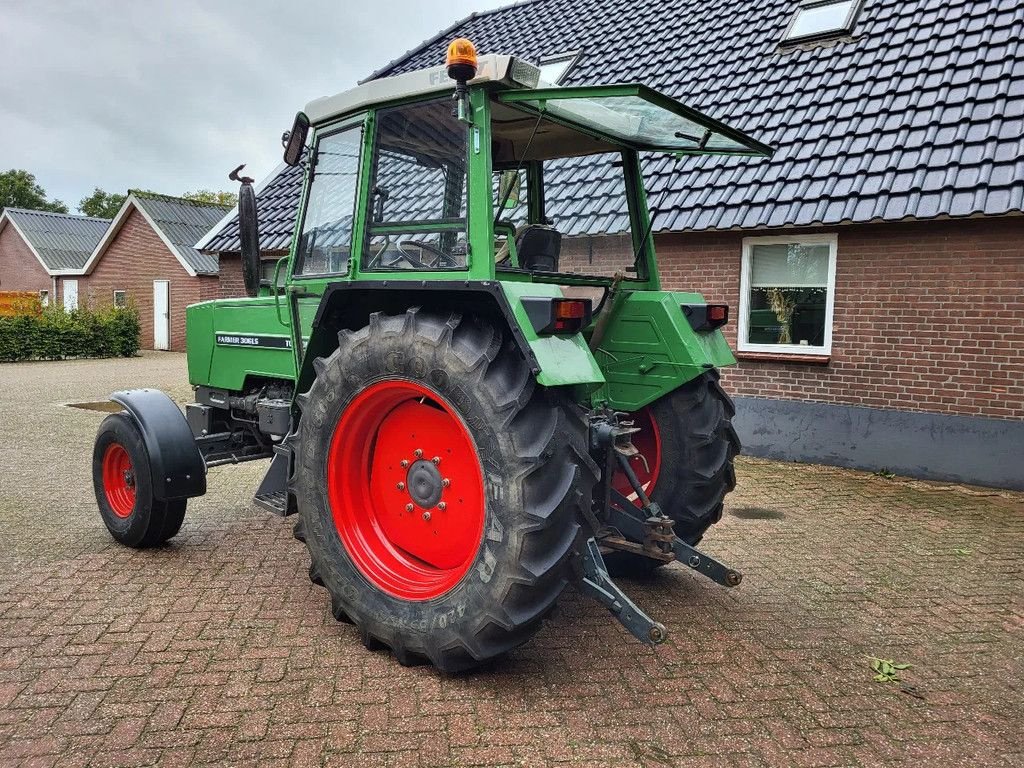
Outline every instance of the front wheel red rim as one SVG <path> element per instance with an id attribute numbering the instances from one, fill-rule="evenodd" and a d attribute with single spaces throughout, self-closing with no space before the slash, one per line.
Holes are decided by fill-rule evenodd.
<path id="1" fill-rule="evenodd" d="M 136 499 L 136 488 L 134 468 L 129 453 L 120 443 L 111 443 L 107 448 L 103 456 L 102 469 L 103 486 L 108 504 L 115 515 L 120 518 L 128 518 L 133 512 Z"/>
<path id="2" fill-rule="evenodd" d="M 659 429 L 653 411 L 649 406 L 629 415 L 634 425 L 640 431 L 632 435 L 632 442 L 640 454 L 630 459 L 630 465 L 645 493 L 649 496 L 653 491 L 660 473 L 661 457 L 661 439 Z M 612 477 L 612 487 L 633 502 L 637 507 L 643 506 L 622 470 L 617 470 Z"/>
<path id="3" fill-rule="evenodd" d="M 438 393 L 418 383 L 405 380 L 385 380 L 366 387 L 345 408 L 335 427 L 327 459 L 327 489 L 333 520 L 346 551 L 363 576 L 382 591 L 405 600 L 428 600 L 445 594 L 461 581 L 476 559 L 483 533 L 485 509 L 481 464 L 473 438 L 459 415 Z"/>

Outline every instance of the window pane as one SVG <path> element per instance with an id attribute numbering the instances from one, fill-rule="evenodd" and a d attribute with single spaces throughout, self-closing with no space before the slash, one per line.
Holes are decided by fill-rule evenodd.
<path id="1" fill-rule="evenodd" d="M 467 130 L 452 114 L 451 100 L 444 99 L 384 110 L 378 114 L 375 148 L 375 167 L 370 206 L 368 269 L 449 269 L 465 267 L 466 261 L 465 245 Z M 415 233 L 408 232 L 409 224 L 419 227 Z"/>
<path id="2" fill-rule="evenodd" d="M 546 161 L 544 165 L 544 191 L 545 213 L 549 221 L 562 235 L 559 272 L 599 276 L 612 276 L 621 270 L 627 277 L 635 277 L 634 252 L 622 159 L 619 153 L 607 153 L 580 158 L 570 158 Z"/>
<path id="3" fill-rule="evenodd" d="M 551 84 L 558 84 L 564 76 L 575 57 L 569 57 L 561 59 L 547 62 L 539 65 L 540 73 L 539 77 L 541 81 Z"/>
<path id="4" fill-rule="evenodd" d="M 828 280 L 830 247 L 826 244 L 792 244 L 755 245 L 751 250 L 748 342 L 754 344 L 793 345 L 822 348 L 825 344 L 825 318 L 829 287 Z"/>
<path id="5" fill-rule="evenodd" d="M 352 226 L 357 184 L 362 130 L 359 126 L 321 138 L 318 144 L 313 179 L 299 248 L 297 272 L 308 274 L 338 273 L 347 271 L 351 247 Z"/>
<path id="6" fill-rule="evenodd" d="M 465 233 L 455 230 L 441 232 L 430 232 L 378 234 L 371 237 L 367 263 L 364 269 L 396 270 L 418 270 L 455 269 L 465 266 L 467 249 Z"/>
<path id="7" fill-rule="evenodd" d="M 755 245 L 752 250 L 752 265 L 751 285 L 755 287 L 822 287 L 827 286 L 830 247 L 826 244 L 805 245 L 793 243 L 794 244 Z"/>
<path id="8" fill-rule="evenodd" d="M 844 0 L 840 2 L 798 9 L 795 20 L 786 38 L 791 39 L 830 32 L 844 29 L 855 0 Z"/>

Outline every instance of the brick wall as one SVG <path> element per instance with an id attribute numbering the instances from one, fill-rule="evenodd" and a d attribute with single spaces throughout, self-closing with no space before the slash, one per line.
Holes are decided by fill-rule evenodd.
<path id="1" fill-rule="evenodd" d="M 52 282 L 51 278 L 12 224 L 7 223 L 0 233 L 0 291 L 29 291 L 52 290 Z"/>
<path id="2" fill-rule="evenodd" d="M 138 211 L 132 209 L 123 225 L 97 263 L 91 274 L 79 278 L 79 300 L 93 306 L 108 305 L 113 301 L 113 290 L 126 290 L 129 298 L 138 309 L 141 322 L 141 347 L 152 350 L 154 344 L 153 285 L 154 280 L 168 280 L 170 297 L 170 350 L 185 351 L 185 309 L 188 305 L 218 296 L 217 276 L 190 276 Z"/>
<path id="3" fill-rule="evenodd" d="M 246 296 L 241 265 L 241 255 L 237 252 L 224 252 L 217 255 L 219 259 L 218 293 L 221 298 L 234 298 Z M 273 263 L 288 254 L 284 251 L 269 251 L 261 254 L 262 261 Z M 272 265 L 269 269 L 273 269 Z"/>
<path id="4" fill-rule="evenodd" d="M 657 242 L 664 288 L 701 291 L 709 301 L 726 301 L 734 312 L 725 334 L 734 348 L 736 341 L 742 237 L 831 231 L 838 234 L 832 353 L 827 366 L 785 362 L 744 360 L 724 374 L 725 385 L 731 393 L 746 396 L 795 399 L 860 406 L 1013 419 L 1024 419 L 1024 217 L 922 223 L 882 224 L 809 230 L 661 235 Z"/>

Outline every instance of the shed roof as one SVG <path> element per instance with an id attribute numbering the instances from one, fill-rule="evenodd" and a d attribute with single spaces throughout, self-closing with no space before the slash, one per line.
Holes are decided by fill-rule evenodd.
<path id="1" fill-rule="evenodd" d="M 217 274 L 219 266 L 216 256 L 199 251 L 194 247 L 197 240 L 221 219 L 229 208 L 224 206 L 192 202 L 184 199 L 145 192 L 133 192 L 132 196 L 137 204 L 148 216 L 152 223 L 156 225 L 181 259 L 199 274 Z"/>
<path id="2" fill-rule="evenodd" d="M 777 148 L 772 159 L 651 156 L 645 160 L 645 177 L 658 230 L 684 231 L 770 228 L 1019 213 L 1024 209 L 1024 17 L 1019 4 L 996 0 L 864 0 L 851 34 L 831 41 L 787 47 L 779 44 L 799 2 L 790 0 L 737 3 L 733 0 L 530 0 L 465 18 L 370 76 L 384 77 L 438 64 L 451 37 L 468 36 L 482 52 L 510 53 L 534 61 L 570 51 L 580 53 L 562 84 L 569 85 L 635 81 L 650 85 Z M 291 230 L 302 175 L 291 170 L 268 185 L 293 207 L 280 206 L 260 224 L 272 231 Z M 579 221 L 608 199 L 611 191 L 595 183 L 573 216 Z M 567 164 L 563 175 L 549 174 L 548 182 L 569 184 L 582 170 L 581 161 Z"/>
<path id="3" fill-rule="evenodd" d="M 195 202 L 180 198 L 153 193 L 132 190 L 110 225 L 82 268 L 83 273 L 90 273 L 124 224 L 132 210 L 137 210 L 190 275 L 216 275 L 220 269 L 216 255 L 199 251 L 195 247 L 196 241 L 222 219 L 229 207 Z"/>
<path id="4" fill-rule="evenodd" d="M 82 269 L 109 225 L 111 220 L 105 219 L 9 207 L 4 209 L 0 224 L 1 230 L 6 219 L 12 222 L 45 269 L 51 274 Z"/>

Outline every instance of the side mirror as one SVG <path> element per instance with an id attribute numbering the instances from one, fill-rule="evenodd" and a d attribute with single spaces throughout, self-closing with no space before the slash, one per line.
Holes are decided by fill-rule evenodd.
<path id="1" fill-rule="evenodd" d="M 310 124 L 309 119 L 304 113 L 300 112 L 296 116 L 291 130 L 282 137 L 285 145 L 284 156 L 284 162 L 288 165 L 293 167 L 299 164 L 307 141 Z"/>
<path id="2" fill-rule="evenodd" d="M 238 176 L 244 165 L 237 167 L 229 176 L 230 180 L 240 182 L 238 209 L 239 233 L 243 280 L 247 295 L 255 298 L 259 293 L 261 277 L 260 271 L 261 267 L 256 197 L 252 184 L 253 178 Z"/>

